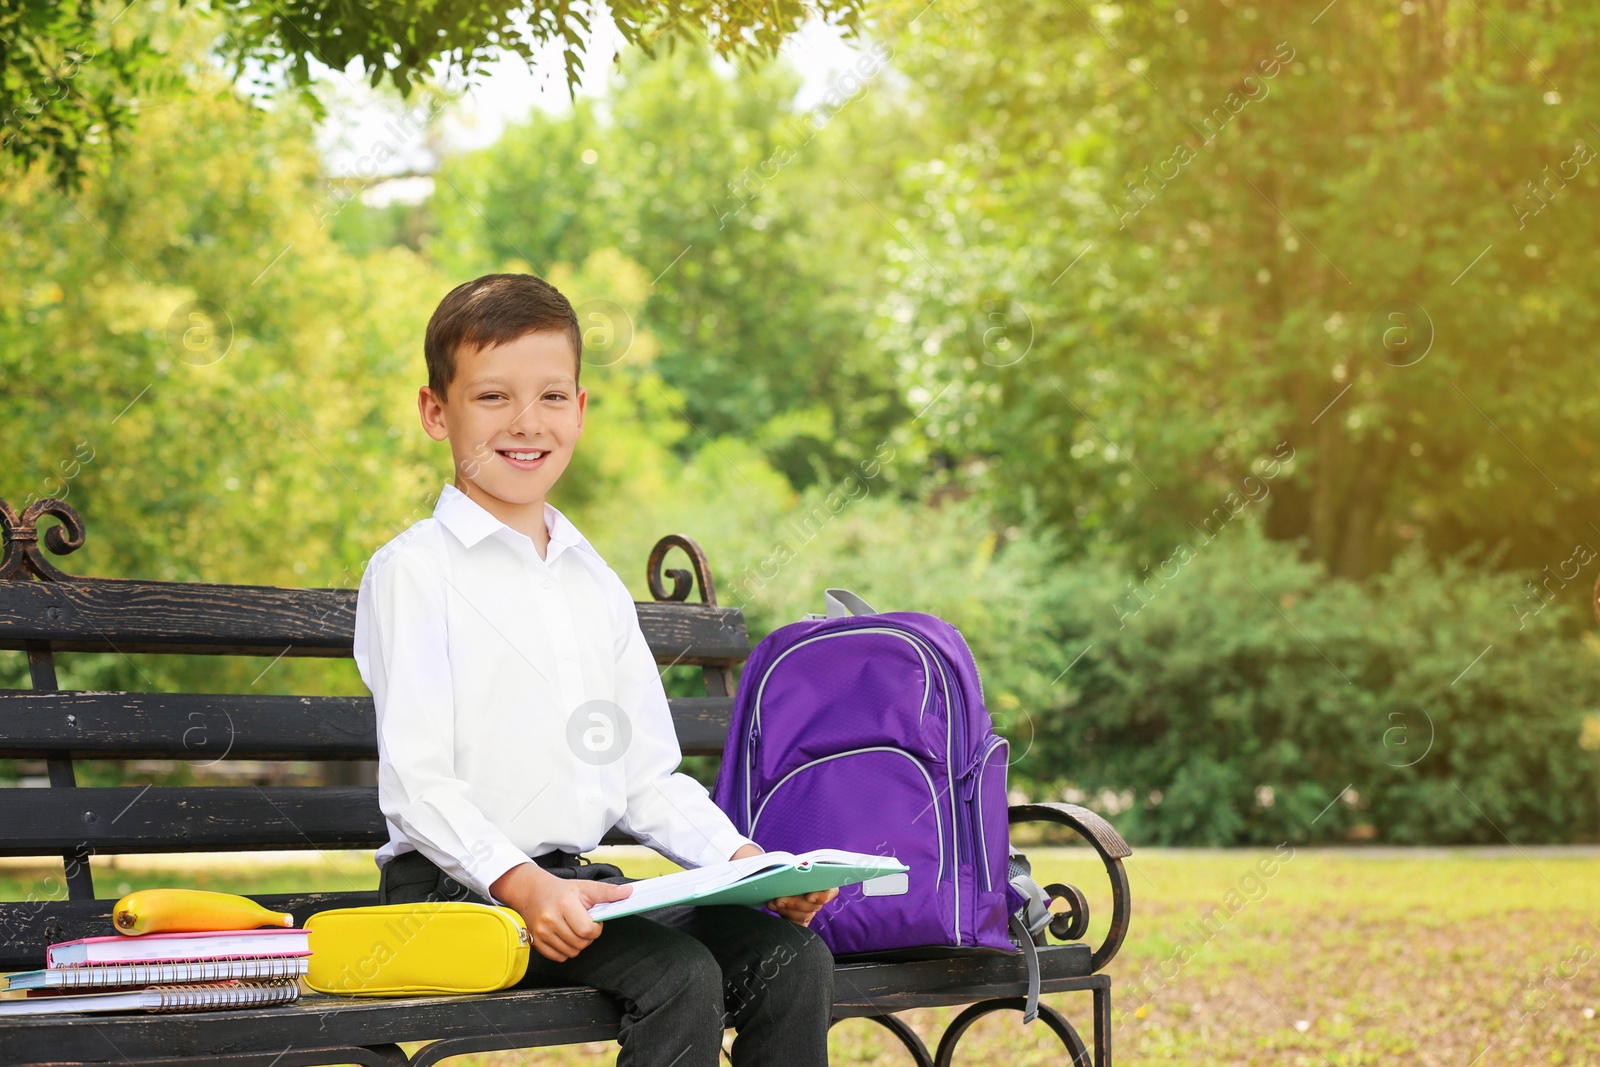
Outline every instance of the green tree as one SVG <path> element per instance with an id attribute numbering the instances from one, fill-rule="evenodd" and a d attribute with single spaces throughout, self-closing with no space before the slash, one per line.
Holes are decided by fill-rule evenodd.
<path id="1" fill-rule="evenodd" d="M 559 43 L 568 89 L 576 89 L 595 6 L 563 0 L 508 3 L 504 0 L 438 0 L 401 4 L 353 4 L 324 0 L 237 0 L 227 3 L 179 2 L 179 7 L 215 16 L 214 54 L 241 80 L 250 70 L 266 70 L 261 86 L 288 85 L 320 116 L 313 61 L 340 72 L 359 62 L 374 87 L 386 80 L 407 96 L 415 84 L 442 70 L 459 70 L 470 78 L 497 56 L 510 53 L 533 65 L 546 44 Z M 128 5 L 116 0 L 0 0 L 0 161 L 27 164 L 41 158 L 69 185 L 82 177 L 84 147 L 120 133 L 135 112 L 131 102 L 146 87 L 141 75 L 163 48 L 146 33 L 129 34 Z M 653 54 L 659 46 L 682 39 L 708 45 L 723 57 L 770 57 L 807 17 L 818 16 L 852 30 L 861 19 L 861 0 L 777 0 L 759 5 L 732 5 L 703 0 L 620 0 L 604 7 L 625 42 Z M 80 80 L 78 71 L 92 62 L 95 78 Z"/>
<path id="2" fill-rule="evenodd" d="M 1527 4 L 1449 2 L 1315 12 L 1253 4 L 1071 5 L 1045 0 L 940 6 L 895 40 L 914 104 L 943 147 L 935 157 L 862 177 L 864 191 L 904 226 L 905 257 L 895 286 L 917 303 L 888 339 L 893 351 L 925 351 L 925 391 L 957 382 L 926 420 L 969 483 L 1018 516 L 1032 504 L 1081 539 L 1122 546 L 1134 566 L 1160 559 L 1283 441 L 1298 458 L 1265 507 L 1271 536 L 1297 540 L 1335 575 L 1374 575 L 1411 542 L 1443 557 L 1476 544 L 1501 550 L 1500 565 L 1540 569 L 1600 536 L 1590 521 L 1600 475 L 1585 429 L 1600 413 L 1591 382 L 1597 223 L 1595 54 L 1586 45 L 1600 14 L 1572 9 L 1558 23 Z"/>

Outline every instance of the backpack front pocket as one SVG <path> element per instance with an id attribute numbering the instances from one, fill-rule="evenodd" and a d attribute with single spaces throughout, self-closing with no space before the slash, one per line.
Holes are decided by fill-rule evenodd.
<path id="1" fill-rule="evenodd" d="M 810 924 L 836 954 L 891 948 L 961 943 L 955 920 L 955 860 L 949 839 L 954 826 L 951 790 L 909 754 L 897 748 L 880 746 L 851 750 L 809 762 L 791 771 L 759 800 L 749 833 L 764 849 L 802 852 L 817 848 L 832 848 L 877 855 L 892 855 L 908 867 L 902 893 L 897 883 L 846 885 Z"/>

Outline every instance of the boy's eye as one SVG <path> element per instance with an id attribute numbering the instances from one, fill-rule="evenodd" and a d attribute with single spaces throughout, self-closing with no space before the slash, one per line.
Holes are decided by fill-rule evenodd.
<path id="1" fill-rule="evenodd" d="M 547 399 L 553 398 L 558 400 L 565 399 L 565 394 L 557 392 L 544 394 Z"/>

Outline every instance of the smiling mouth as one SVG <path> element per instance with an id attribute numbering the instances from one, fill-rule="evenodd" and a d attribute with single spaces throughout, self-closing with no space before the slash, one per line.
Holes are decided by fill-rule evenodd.
<path id="1" fill-rule="evenodd" d="M 497 450 L 497 454 L 499 455 L 515 468 L 523 470 L 536 469 L 549 454 L 549 450 L 527 450 L 523 451 Z"/>

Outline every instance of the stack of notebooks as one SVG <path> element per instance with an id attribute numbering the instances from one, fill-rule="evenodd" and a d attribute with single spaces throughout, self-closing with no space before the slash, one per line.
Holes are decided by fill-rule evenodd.
<path id="1" fill-rule="evenodd" d="M 24 992 L 0 996 L 0 1016 L 51 1013 L 135 1010 L 180 1011 L 239 1008 L 290 1003 L 300 996 L 299 978 L 307 972 L 310 953 L 308 934 L 303 928 L 266 928 L 250 930 L 100 936 L 50 944 L 45 969 L 0 976 L 0 989 Z"/>

